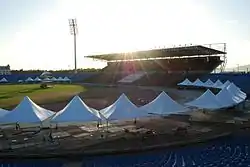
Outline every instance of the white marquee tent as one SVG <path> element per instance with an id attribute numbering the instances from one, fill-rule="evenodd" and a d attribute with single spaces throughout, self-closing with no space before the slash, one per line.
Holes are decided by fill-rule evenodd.
<path id="1" fill-rule="evenodd" d="M 95 110 L 89 107 L 83 102 L 79 96 L 75 96 L 65 107 L 65 108 L 58 112 L 51 120 L 52 123 L 69 123 L 76 124 L 83 123 L 87 122 L 98 121 L 103 118 L 98 111 Z"/>
<path id="2" fill-rule="evenodd" d="M 71 81 L 66 75 L 63 79 L 63 81 L 67 82 Z"/>
<path id="3" fill-rule="evenodd" d="M 244 94 L 243 90 L 242 92 L 239 87 L 238 87 L 233 83 L 231 83 L 227 88 L 227 89 L 237 100 L 238 98 L 240 102 L 244 101 L 245 100 L 247 96 L 245 92 Z"/>
<path id="4" fill-rule="evenodd" d="M 198 78 L 191 84 L 194 86 L 203 87 L 204 85 L 204 83 Z"/>
<path id="5" fill-rule="evenodd" d="M 147 117 L 148 115 L 146 111 L 139 109 L 136 105 L 131 102 L 125 94 L 122 94 L 114 103 L 107 107 L 99 111 L 107 120 L 126 120 L 139 118 L 143 117 Z"/>
<path id="6" fill-rule="evenodd" d="M 63 81 L 65 80 L 61 77 L 58 77 L 57 81 Z"/>
<path id="7" fill-rule="evenodd" d="M 205 88 L 206 87 L 212 87 L 214 83 L 209 79 L 204 83 Z"/>
<path id="8" fill-rule="evenodd" d="M 170 97 L 164 92 L 163 92 L 157 96 L 154 100 L 147 104 L 139 108 L 146 111 L 149 113 L 161 115 L 167 115 L 180 112 L 184 112 L 188 110 L 188 109 L 183 106 L 179 104 Z"/>
<path id="9" fill-rule="evenodd" d="M 6 110 L 0 108 L 0 117 L 2 117 L 7 114 L 10 113 L 8 112 L 10 111 Z"/>
<path id="10" fill-rule="evenodd" d="M 231 107 L 237 104 L 238 103 L 234 98 L 233 100 L 233 95 L 229 92 L 227 88 L 225 88 L 221 90 L 220 91 L 216 96 L 217 99 L 220 103 L 222 107 L 222 108 L 226 108 Z"/>
<path id="11" fill-rule="evenodd" d="M 190 80 L 186 78 L 186 79 L 177 85 L 181 86 L 189 86 L 193 84 Z"/>
<path id="12" fill-rule="evenodd" d="M 223 87 L 223 83 L 218 79 L 212 86 L 214 88 L 219 88 Z"/>
<path id="13" fill-rule="evenodd" d="M 224 88 L 225 87 L 229 86 L 231 82 L 227 80 L 223 85 L 222 87 Z"/>
<path id="14" fill-rule="evenodd" d="M 0 81 L 0 83 L 7 83 L 9 81 L 5 78 L 2 78 Z"/>
<path id="15" fill-rule="evenodd" d="M 207 109 L 217 109 L 221 108 L 221 106 L 215 95 L 208 89 L 206 92 L 196 99 L 190 102 L 186 103 L 187 106 L 198 107 L 196 108 Z"/>
<path id="16" fill-rule="evenodd" d="M 26 96 L 17 107 L 1 118 L 0 117 L 0 122 L 3 124 L 11 124 L 15 123 L 24 124 L 35 124 L 37 123 L 42 124 L 43 120 L 44 121 L 53 115 L 54 115 L 54 112 L 50 111 L 39 106 L 34 103 L 30 98 Z"/>
<path id="17" fill-rule="evenodd" d="M 53 80 L 51 79 L 47 77 L 48 78 L 44 78 L 43 81 L 47 81 L 51 82 Z"/>
<path id="18" fill-rule="evenodd" d="M 53 77 L 50 79 L 53 81 L 57 81 L 57 78 Z"/>
<path id="19" fill-rule="evenodd" d="M 29 82 L 35 81 L 30 77 L 29 77 L 24 81 Z"/>
<path id="20" fill-rule="evenodd" d="M 33 80 L 36 81 L 40 81 L 42 80 L 38 77 L 37 77 Z"/>

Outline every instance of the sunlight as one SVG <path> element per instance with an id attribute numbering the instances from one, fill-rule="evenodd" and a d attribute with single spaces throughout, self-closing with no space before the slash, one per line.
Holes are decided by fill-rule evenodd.
<path id="1" fill-rule="evenodd" d="M 51 11 L 44 14 L 36 21 L 25 27 L 16 34 L 14 39 L 7 44 L 4 52 L 5 58 L 3 63 L 8 63 L 12 58 L 18 61 L 10 63 L 17 68 L 45 68 L 58 69 L 73 68 L 74 61 L 73 58 L 73 38 L 69 33 L 68 18 L 77 18 L 78 27 L 79 33 L 77 37 L 77 62 L 79 68 L 99 68 L 104 67 L 106 63 L 84 58 L 84 56 L 104 53 L 127 52 L 157 48 L 171 47 L 187 44 L 198 44 L 220 42 L 228 39 L 229 32 L 222 28 L 211 12 L 205 7 L 196 2 L 190 1 L 164 1 L 160 0 L 148 1 L 134 1 L 130 0 L 124 1 L 106 0 L 108 1 L 94 0 L 88 0 L 84 1 L 78 0 L 73 1 L 67 0 L 58 1 L 58 7 Z M 39 61 L 35 61 L 35 56 L 39 57 Z M 23 61 L 25 59 L 30 61 Z"/>

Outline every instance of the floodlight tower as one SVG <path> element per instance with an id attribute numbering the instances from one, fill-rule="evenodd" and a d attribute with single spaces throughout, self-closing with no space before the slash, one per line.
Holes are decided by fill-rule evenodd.
<path id="1" fill-rule="evenodd" d="M 78 32 L 77 24 L 76 19 L 69 19 L 70 32 L 72 36 L 73 34 L 74 38 L 74 59 L 75 69 L 75 73 L 77 73 L 77 66 L 76 51 L 76 36 Z"/>

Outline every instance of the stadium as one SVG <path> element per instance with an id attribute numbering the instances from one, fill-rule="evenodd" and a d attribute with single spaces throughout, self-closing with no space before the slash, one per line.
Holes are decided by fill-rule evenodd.
<path id="1" fill-rule="evenodd" d="M 128 53 L 120 53 L 86 56 L 89 58 L 103 61 L 107 61 L 107 66 L 98 72 L 66 72 L 50 71 L 48 76 L 42 77 L 45 72 L 37 71 L 11 71 L 9 66 L 0 68 L 3 71 L 0 76 L 0 96 L 1 150 L 0 155 L 3 166 L 33 166 L 38 163 L 42 166 L 84 166 L 88 167 L 101 166 L 180 166 L 184 167 L 199 166 L 248 166 L 250 162 L 249 156 L 250 138 L 247 134 L 249 130 L 249 104 L 247 99 L 250 92 L 247 85 L 249 78 L 247 74 L 223 73 L 226 63 L 226 44 L 210 44 L 208 45 L 188 45 L 169 48 L 147 50 Z M 52 86 L 45 89 L 39 87 L 43 82 Z M 223 72 L 217 73 L 211 73 L 217 69 Z"/>

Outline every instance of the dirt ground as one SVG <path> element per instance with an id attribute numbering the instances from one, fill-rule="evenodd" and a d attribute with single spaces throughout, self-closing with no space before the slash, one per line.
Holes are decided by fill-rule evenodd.
<path id="1" fill-rule="evenodd" d="M 97 152 L 105 150 L 106 151 L 112 150 L 117 151 L 127 149 L 138 149 L 150 146 L 167 144 L 171 145 L 177 142 L 182 142 L 187 143 L 190 141 L 214 136 L 224 134 L 222 133 L 233 131 L 234 124 L 225 124 L 223 121 L 218 124 L 212 122 L 205 124 L 198 122 L 197 123 L 189 121 L 190 116 L 170 116 L 165 118 L 155 117 L 151 117 L 138 120 L 136 124 L 131 121 L 113 122 L 108 128 L 104 126 L 99 129 L 98 130 L 95 123 L 76 126 L 60 127 L 57 129 L 53 129 L 53 137 L 55 137 L 55 142 L 51 143 L 43 140 L 43 136 L 48 136 L 50 129 L 45 129 L 38 132 L 34 135 L 27 135 L 33 131 L 31 130 L 24 130 L 20 132 L 16 132 L 15 130 L 5 131 L 5 134 L 9 134 L 8 141 L 4 138 L 0 136 L 1 143 L 16 140 L 12 145 L 12 148 L 17 147 L 10 152 L 2 152 L 0 156 L 3 156 L 7 154 L 20 155 L 35 155 L 43 156 L 53 154 L 61 154 L 69 152 L 76 152 L 83 151 L 86 153 L 95 151 Z M 184 127 L 187 129 L 187 133 L 184 132 L 176 133 L 176 127 Z M 26 144 L 37 143 L 36 145 L 32 146 Z M 25 142 L 24 138 L 30 138 Z"/>

